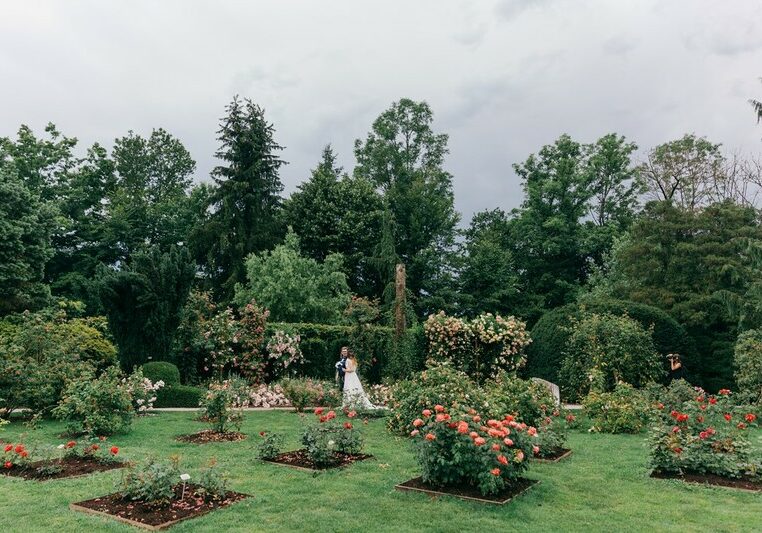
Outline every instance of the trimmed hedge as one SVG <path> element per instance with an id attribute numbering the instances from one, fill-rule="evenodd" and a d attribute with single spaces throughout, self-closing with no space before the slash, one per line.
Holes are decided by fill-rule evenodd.
<path id="1" fill-rule="evenodd" d="M 602 299 L 578 304 L 571 304 L 546 312 L 535 325 L 531 331 L 532 342 L 527 349 L 527 364 L 521 373 L 528 377 L 539 377 L 558 384 L 558 375 L 567 345 L 570 333 L 567 329 L 572 319 L 580 319 L 584 312 L 608 313 L 620 316 L 626 314 L 646 328 L 654 326 L 653 339 L 657 351 L 662 355 L 677 353 L 681 355 L 688 370 L 696 370 L 691 363 L 695 358 L 695 347 L 692 340 L 683 327 L 673 318 L 665 312 L 653 306 L 627 301 L 608 299 Z M 663 358 L 664 369 L 668 371 L 668 361 Z"/>
<path id="2" fill-rule="evenodd" d="M 157 399 L 153 406 L 157 408 L 178 407 L 183 407 L 194 408 L 199 407 L 200 401 L 205 394 L 207 390 L 202 388 L 177 384 L 157 390 Z"/>
<path id="3" fill-rule="evenodd" d="M 367 325 L 360 328 L 352 326 L 299 323 L 269 323 L 266 328 L 265 337 L 270 338 L 278 328 L 298 333 L 301 338 L 300 347 L 307 362 L 300 369 L 302 375 L 318 379 L 334 380 L 335 374 L 335 367 L 342 346 L 349 346 L 358 358 L 362 378 L 372 384 L 380 383 L 384 377 L 401 378 L 422 368 L 424 357 L 421 351 L 426 344 L 422 341 L 422 328 L 414 328 L 409 330 L 402 343 L 395 347 L 393 328 Z"/>
<path id="4" fill-rule="evenodd" d="M 176 385 L 180 385 L 180 375 L 178 367 L 170 362 L 158 361 L 153 361 L 142 365 L 143 376 L 149 379 L 153 382 L 163 381 L 166 387 L 171 387 Z"/>

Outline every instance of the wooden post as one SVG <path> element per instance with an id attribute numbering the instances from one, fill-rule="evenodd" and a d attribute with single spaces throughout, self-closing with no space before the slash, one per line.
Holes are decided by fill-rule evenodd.
<path id="1" fill-rule="evenodd" d="M 406 280 L 406 274 L 405 265 L 401 263 L 396 265 L 395 288 L 395 335 L 397 339 L 401 339 L 404 334 L 406 326 L 405 314 Z"/>

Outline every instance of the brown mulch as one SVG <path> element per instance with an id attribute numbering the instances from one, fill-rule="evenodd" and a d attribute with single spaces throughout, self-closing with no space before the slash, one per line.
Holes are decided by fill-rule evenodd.
<path id="1" fill-rule="evenodd" d="M 207 501 L 197 493 L 199 486 L 191 483 L 186 485 L 185 496 L 181 499 L 183 491 L 181 483 L 174 487 L 175 496 L 169 503 L 162 506 L 151 505 L 144 502 L 125 500 L 117 493 L 72 504 L 72 509 L 88 512 L 102 513 L 137 526 L 153 526 L 152 529 L 162 529 L 182 520 L 196 517 L 226 506 L 251 496 L 228 490 L 224 499 Z"/>
<path id="2" fill-rule="evenodd" d="M 7 476 L 20 477 L 24 479 L 44 481 L 45 480 L 75 477 L 97 472 L 107 471 L 124 467 L 127 463 L 119 462 L 105 462 L 94 459 L 81 457 L 71 457 L 67 458 L 52 460 L 38 461 L 31 463 L 26 468 L 20 468 L 16 466 L 9 469 L 1 468 L 0 473 Z M 55 465 L 62 469 L 58 472 L 40 472 L 38 468 L 49 465 Z"/>
<path id="3" fill-rule="evenodd" d="M 176 440 L 182 442 L 198 444 L 203 444 L 217 442 L 230 442 L 241 441 L 247 438 L 247 435 L 239 432 L 216 432 L 212 430 L 205 430 L 192 434 L 176 436 Z"/>
<path id="4" fill-rule="evenodd" d="M 675 479 L 687 482 L 741 489 L 752 491 L 762 492 L 762 480 L 758 480 L 746 478 L 732 478 L 711 474 L 690 473 L 678 474 L 666 472 L 659 472 L 653 471 L 650 476 L 654 478 L 665 479 Z"/>
<path id="5" fill-rule="evenodd" d="M 551 453 L 534 457 L 534 460 L 541 462 L 556 462 L 562 459 L 571 455 L 571 449 L 559 448 L 552 451 Z"/>
<path id="6" fill-rule="evenodd" d="M 423 492 L 435 497 L 442 495 L 448 495 L 468 500 L 473 500 L 487 503 L 504 504 L 529 489 L 540 481 L 524 478 L 519 478 L 509 486 L 497 494 L 483 495 L 477 487 L 465 485 L 459 486 L 436 486 L 423 482 L 422 477 L 417 477 L 396 486 L 397 490 Z"/>
<path id="7" fill-rule="evenodd" d="M 295 467 L 313 470 L 327 470 L 351 465 L 352 463 L 368 459 L 373 457 L 372 455 L 362 454 L 348 454 L 335 452 L 336 463 L 328 466 L 318 466 L 314 464 L 307 453 L 304 449 L 281 453 L 273 459 L 265 459 L 266 462 L 275 463 Z"/>

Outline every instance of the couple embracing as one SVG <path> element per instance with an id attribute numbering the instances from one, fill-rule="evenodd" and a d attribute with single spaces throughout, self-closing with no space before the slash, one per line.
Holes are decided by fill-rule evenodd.
<path id="1" fill-rule="evenodd" d="M 350 351 L 348 347 L 341 347 L 340 360 L 335 364 L 337 385 L 343 392 L 343 406 L 347 407 L 363 409 L 379 409 L 383 408 L 375 405 L 370 401 L 364 389 L 357 373 L 357 360 L 355 354 Z"/>

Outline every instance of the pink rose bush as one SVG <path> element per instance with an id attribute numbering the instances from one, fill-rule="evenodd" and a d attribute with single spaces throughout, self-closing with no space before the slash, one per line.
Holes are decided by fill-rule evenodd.
<path id="1" fill-rule="evenodd" d="M 501 419 L 488 419 L 479 415 L 475 410 L 455 404 L 448 408 L 438 405 L 431 409 L 423 409 L 419 417 L 410 422 L 411 436 L 416 440 L 419 462 L 424 482 L 437 486 L 475 486 L 485 495 L 497 493 L 509 486 L 518 479 L 528 466 L 528 459 L 535 453 L 539 453 L 537 446 L 537 430 L 533 427 L 516 421 L 513 415 L 506 415 Z"/>
<path id="2" fill-rule="evenodd" d="M 651 466 L 656 472 L 677 474 L 688 473 L 711 474 L 735 478 L 742 477 L 761 478 L 762 468 L 762 456 L 750 445 L 749 428 L 758 426 L 757 417 L 752 413 L 738 411 L 733 404 L 730 391 L 722 388 L 717 395 L 706 394 L 701 388 L 695 388 L 695 398 L 676 405 L 665 400 L 655 404 L 655 421 L 649 440 L 651 451 Z"/>

